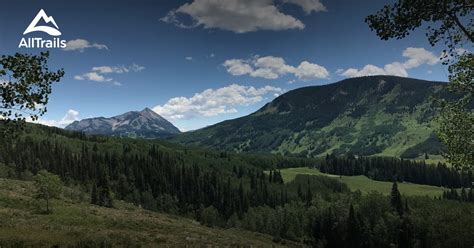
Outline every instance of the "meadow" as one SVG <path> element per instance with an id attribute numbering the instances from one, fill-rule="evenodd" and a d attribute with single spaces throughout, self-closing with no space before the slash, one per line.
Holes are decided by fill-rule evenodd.
<path id="1" fill-rule="evenodd" d="M 353 191 L 359 190 L 363 193 L 368 193 L 374 191 L 376 191 L 386 195 L 390 194 L 392 186 L 392 182 L 385 182 L 373 180 L 363 175 L 357 176 L 342 176 L 322 173 L 319 170 L 305 167 L 299 167 L 297 168 L 292 168 L 282 169 L 281 173 L 285 183 L 292 181 L 298 174 L 315 175 L 322 175 L 335 178 L 344 183 Z M 402 195 L 411 196 L 424 196 L 437 197 L 442 195 L 444 188 L 434 186 L 417 184 L 401 182 L 402 183 L 398 183 L 398 188 Z"/>

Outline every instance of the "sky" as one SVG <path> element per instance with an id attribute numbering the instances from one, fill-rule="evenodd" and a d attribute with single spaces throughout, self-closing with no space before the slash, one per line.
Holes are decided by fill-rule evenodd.
<path id="1" fill-rule="evenodd" d="M 392 1 L 370 0 L 349 1 L 345 0 L 159 0 L 72 1 L 56 0 L 0 0 L 0 54 L 35 53 L 45 50 L 50 50 L 49 69 L 65 68 L 65 75 L 59 83 L 55 83 L 47 106 L 48 112 L 38 121 L 43 124 L 64 127 L 75 120 L 101 116 L 108 117 L 148 107 L 169 120 L 182 131 L 193 130 L 252 113 L 276 97 L 290 90 L 305 86 L 329 84 L 351 77 L 382 74 L 440 81 L 447 81 L 447 69 L 439 61 L 442 49 L 430 46 L 422 28 L 401 40 L 381 41 L 363 20 Z M 52 36 L 40 31 L 22 34 L 42 8 L 55 22 L 62 35 Z M 66 48 L 41 49 L 18 47 L 21 39 L 30 37 L 59 38 L 66 41 Z M 38 25 L 54 25 L 41 20 Z"/>

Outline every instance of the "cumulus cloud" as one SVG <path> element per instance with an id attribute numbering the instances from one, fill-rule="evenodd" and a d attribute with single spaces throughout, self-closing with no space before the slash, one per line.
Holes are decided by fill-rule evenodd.
<path id="1" fill-rule="evenodd" d="M 224 66 L 226 67 L 228 72 L 231 74 L 236 76 L 248 74 L 252 72 L 253 72 L 253 68 L 245 61 L 240 59 L 229 59 L 231 60 L 226 60 L 223 65 Z"/>
<path id="2" fill-rule="evenodd" d="M 119 74 L 131 72 L 140 72 L 146 68 L 135 63 L 129 66 L 104 66 L 92 67 L 91 71 L 80 75 L 75 75 L 74 78 L 76 80 L 85 80 L 97 82 L 112 82 L 115 86 L 120 86 L 121 84 L 110 77 L 104 76 L 107 74 Z"/>
<path id="3" fill-rule="evenodd" d="M 305 80 L 306 79 L 312 79 L 319 78 L 321 79 L 328 78 L 329 74 L 329 73 L 325 67 L 305 61 L 303 61 L 299 65 L 294 72 L 294 73 L 297 78 Z"/>
<path id="4" fill-rule="evenodd" d="M 312 12 L 316 12 L 327 11 L 327 8 L 322 4 L 320 0 L 284 0 L 284 2 L 289 3 L 291 3 L 300 6 L 306 14 L 310 14 Z"/>
<path id="5" fill-rule="evenodd" d="M 388 64 L 383 67 L 385 68 L 381 68 L 377 66 L 370 64 L 369 64 L 365 66 L 361 69 L 350 68 L 340 73 L 340 75 L 347 77 L 358 77 L 374 75 L 391 75 L 403 77 L 407 77 L 408 75 L 407 71 L 406 70 L 403 66 L 403 65 L 397 62 L 393 62 L 395 63 Z"/>
<path id="6" fill-rule="evenodd" d="M 190 119 L 202 117 L 208 117 L 237 112 L 236 106 L 247 106 L 262 101 L 268 95 L 280 94 L 284 92 L 281 88 L 270 86 L 265 86 L 260 88 L 256 88 L 252 86 L 245 86 L 237 84 L 231 84 L 231 85 L 216 89 L 208 89 L 195 94 L 191 97 L 183 97 L 185 96 L 171 98 L 163 105 L 154 106 L 153 110 L 164 117 L 170 120 Z"/>
<path id="7" fill-rule="evenodd" d="M 432 52 L 428 51 L 423 48 L 416 48 L 410 47 L 404 50 L 402 55 L 409 59 L 402 65 L 407 69 L 415 68 L 423 64 L 426 64 L 433 65 L 439 62 L 440 60 L 440 56 L 435 56 Z"/>
<path id="8" fill-rule="evenodd" d="M 70 124 L 75 121 L 79 120 L 79 112 L 75 110 L 71 109 L 67 111 L 67 112 L 64 116 L 64 117 L 58 120 L 52 120 L 40 119 L 35 122 L 43 125 L 60 127 L 62 128 Z"/>
<path id="9" fill-rule="evenodd" d="M 287 64 L 285 60 L 280 57 L 269 56 L 261 57 L 257 56 L 250 60 L 234 59 L 226 60 L 223 65 L 231 75 L 238 76 L 247 74 L 253 77 L 257 77 L 269 79 L 275 79 L 288 74 L 292 74 L 302 80 L 317 79 L 315 78 L 323 79 L 328 78 L 329 74 L 326 68 L 317 64 L 311 63 L 307 61 L 303 61 L 296 67 Z"/>
<path id="10" fill-rule="evenodd" d="M 347 77 L 358 77 L 374 75 L 391 75 L 403 77 L 407 77 L 408 75 L 407 69 L 411 69 L 416 68 L 424 64 L 433 65 L 437 64 L 440 60 L 440 56 L 435 56 L 432 52 L 428 51 L 423 48 L 417 48 L 409 47 L 404 50 L 402 54 L 403 57 L 407 58 L 407 60 L 403 62 L 394 62 L 387 64 L 382 68 L 371 64 L 366 65 L 361 69 L 351 68 L 344 70 L 339 69 L 337 72 L 339 75 Z"/>
<path id="11" fill-rule="evenodd" d="M 67 51 L 78 51 L 83 52 L 85 49 L 90 48 L 95 48 L 101 50 L 103 49 L 108 50 L 108 48 L 106 45 L 97 43 L 92 43 L 84 39 L 77 39 L 73 40 L 67 41 L 66 46 L 67 47 L 62 50 Z"/>
<path id="12" fill-rule="evenodd" d="M 172 23 L 181 28 L 192 28 L 202 26 L 207 29 L 213 29 L 215 28 L 230 31 L 237 33 L 243 33 L 261 30 L 273 30 L 304 29 L 305 25 L 298 19 L 288 14 L 281 12 L 275 4 L 276 1 L 270 0 L 195 0 L 190 3 L 186 3 L 176 9 L 169 11 L 165 17 L 161 18 L 161 20 L 168 23 Z M 300 6 L 308 15 L 312 12 L 326 11 L 325 6 L 318 0 L 285 0 L 283 1 Z M 193 23 L 187 24 L 182 21 L 182 15 L 191 17 Z"/>

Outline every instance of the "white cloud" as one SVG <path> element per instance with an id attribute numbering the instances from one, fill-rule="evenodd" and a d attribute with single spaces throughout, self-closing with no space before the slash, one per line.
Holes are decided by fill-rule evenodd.
<path id="1" fill-rule="evenodd" d="M 369 64 L 363 67 L 362 69 L 350 68 L 346 70 L 337 69 L 337 73 L 342 76 L 349 77 L 358 77 L 374 75 L 391 75 L 403 77 L 408 77 L 408 72 L 406 70 L 416 68 L 424 64 L 433 65 L 437 64 L 440 60 L 440 56 L 435 56 L 432 52 L 428 51 L 423 48 L 416 48 L 410 47 L 403 50 L 402 56 L 408 59 L 404 62 L 394 62 L 387 64 L 382 68 L 374 65 Z"/>
<path id="2" fill-rule="evenodd" d="M 374 65 L 369 64 L 365 66 L 360 70 L 353 68 L 348 69 L 340 74 L 347 77 L 357 77 L 369 75 L 384 75 L 386 74 L 384 70 L 384 69 L 381 68 Z"/>
<path id="3" fill-rule="evenodd" d="M 440 56 L 435 56 L 432 52 L 428 51 L 423 48 L 417 48 L 409 47 L 403 51 L 403 56 L 408 58 L 408 60 L 403 64 L 406 69 L 416 68 L 417 67 L 423 64 L 426 64 L 433 65 L 439 62 L 440 60 Z"/>
<path id="4" fill-rule="evenodd" d="M 253 71 L 249 74 L 253 77 L 258 77 L 268 79 L 276 79 L 280 76 L 276 72 L 269 68 L 260 68 Z"/>
<path id="5" fill-rule="evenodd" d="M 194 60 L 193 59 L 193 57 L 189 56 L 185 57 L 185 60 L 190 61 Z"/>
<path id="6" fill-rule="evenodd" d="M 257 57 L 253 64 L 256 68 L 259 68 L 268 69 L 277 75 L 284 75 L 293 72 L 295 68 L 291 66 L 287 65 L 284 59 L 280 57 L 268 56 L 264 57 Z"/>
<path id="7" fill-rule="evenodd" d="M 134 72 L 139 72 L 145 69 L 147 69 L 143 66 L 139 65 L 135 63 L 133 63 L 128 69 Z"/>
<path id="8" fill-rule="evenodd" d="M 107 78 L 97 72 L 90 72 L 83 74 L 74 76 L 74 79 L 79 80 L 86 80 L 98 82 L 109 82 L 113 80 L 112 78 Z"/>
<path id="9" fill-rule="evenodd" d="M 303 61 L 296 69 L 294 72 L 295 76 L 299 78 L 299 79 L 303 79 L 328 78 L 329 74 L 329 73 L 326 68 L 317 64 L 315 64 L 305 61 Z"/>
<path id="10" fill-rule="evenodd" d="M 104 66 L 92 67 L 90 72 L 79 75 L 75 75 L 74 78 L 76 80 L 85 80 L 99 82 L 112 82 L 114 85 L 119 86 L 122 84 L 116 81 L 113 81 L 113 78 L 104 76 L 104 74 L 121 74 L 131 72 L 140 72 L 146 68 L 135 63 L 129 66 Z"/>
<path id="11" fill-rule="evenodd" d="M 216 89 L 208 89 L 195 94 L 191 97 L 183 97 L 185 96 L 171 98 L 163 105 L 154 106 L 153 110 L 164 117 L 170 120 L 190 119 L 204 117 L 208 117 L 237 112 L 236 106 L 247 106 L 262 101 L 266 95 L 273 94 L 280 94 L 284 92 L 281 88 L 277 88 L 272 86 L 265 86 L 260 88 L 256 88 L 251 86 L 245 86 L 236 84 L 232 84 L 228 86 Z"/>
<path id="12" fill-rule="evenodd" d="M 103 74 L 113 73 L 118 74 L 127 73 L 131 71 L 133 72 L 137 72 L 141 71 L 145 69 L 145 67 L 133 63 L 132 65 L 128 66 L 102 66 L 94 67 L 93 66 L 92 71 Z"/>
<path id="13" fill-rule="evenodd" d="M 118 67 L 106 66 L 97 66 L 99 67 L 94 67 L 93 66 L 92 71 L 103 74 L 113 73 L 117 73 L 119 74 L 130 71 L 126 67 L 122 66 Z"/>
<path id="14" fill-rule="evenodd" d="M 104 44 L 92 43 L 84 39 L 74 39 L 76 40 L 71 40 L 66 43 L 66 48 L 62 49 L 65 51 L 77 51 L 75 50 L 82 52 L 86 49 L 89 48 L 95 48 L 100 50 L 103 49 L 108 50 L 108 47 L 105 45 Z"/>
<path id="15" fill-rule="evenodd" d="M 233 59 L 229 60 L 226 60 L 223 65 L 226 67 L 228 72 L 233 75 L 237 76 L 242 75 L 249 74 L 254 71 L 253 70 L 251 66 L 245 61 L 240 59 Z"/>
<path id="16" fill-rule="evenodd" d="M 310 14 L 312 12 L 316 12 L 327 11 L 327 8 L 319 1 L 321 0 L 284 0 L 284 2 L 291 3 L 299 6 L 303 9 L 306 14 Z"/>
<path id="17" fill-rule="evenodd" d="M 75 121 L 79 120 L 79 112 L 75 110 L 71 109 L 67 111 L 67 112 L 64 116 L 64 117 L 59 120 L 50 120 L 40 119 L 35 122 L 43 125 L 60 127 L 62 128 L 70 124 Z"/>
<path id="18" fill-rule="evenodd" d="M 238 33 L 250 32 L 260 30 L 275 30 L 302 29 L 306 26 L 300 20 L 290 15 L 282 13 L 277 7 L 273 0 L 195 0 L 190 3 L 186 3 L 176 9 L 172 10 L 164 17 L 161 20 L 168 23 L 172 23 L 179 27 L 186 28 L 192 28 L 202 26 L 207 29 L 217 28 Z M 315 1 L 308 0 L 304 1 L 300 0 L 292 0 L 291 2 L 299 5 L 307 12 L 315 11 L 322 7 L 316 7 Z M 179 19 L 180 15 L 186 15 L 191 17 L 194 22 L 190 24 L 185 24 Z"/>
<path id="19" fill-rule="evenodd" d="M 292 74 L 302 80 L 317 79 L 315 78 L 323 79 L 328 78 L 329 72 L 322 66 L 305 61 L 302 62 L 296 67 L 287 64 L 283 58 L 271 56 L 261 57 L 257 56 L 250 60 L 234 59 L 226 60 L 223 65 L 231 75 L 238 76 L 247 74 L 253 77 L 257 77 L 269 79 L 275 79 L 288 74 Z"/>

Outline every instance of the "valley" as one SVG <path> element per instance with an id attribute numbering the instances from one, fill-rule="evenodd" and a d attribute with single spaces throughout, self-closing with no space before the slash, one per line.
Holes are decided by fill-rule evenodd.
<path id="1" fill-rule="evenodd" d="M 0 222 L 0 248 L 227 247 L 402 248 L 474 248 L 474 0 L 368 0 L 362 1 L 294 0 L 70 1 L 24 1 L 10 1 L 0 8 Z M 42 46 L 25 46 L 25 40 L 60 41 Z"/>
<path id="2" fill-rule="evenodd" d="M 1 182 L 0 203 L 3 210 L 0 220 L 5 223 L 0 240 L 6 247 L 16 244 L 44 246 L 48 244 L 88 244 L 94 246 L 101 244 L 126 245 L 193 244 L 270 244 L 286 246 L 314 246 L 326 242 L 336 246 L 348 240 L 336 237 L 346 237 L 347 222 L 352 210 L 361 218 L 357 226 L 367 228 L 361 235 L 373 234 L 380 224 L 395 232 L 377 237 L 397 236 L 396 229 L 403 228 L 414 233 L 414 240 L 447 246 L 470 247 L 472 230 L 466 227 L 473 222 L 474 210 L 472 203 L 441 198 L 442 188 L 398 181 L 399 190 L 389 181 L 375 181 L 364 176 L 336 176 L 319 172 L 315 167 L 329 171 L 343 169 L 344 173 L 367 173 L 376 178 L 391 178 L 390 165 L 407 172 L 404 180 L 422 181 L 433 184 L 464 185 L 470 180 L 449 167 L 417 164 L 408 160 L 340 157 L 330 156 L 324 160 L 263 154 L 243 154 L 188 147 L 160 140 L 122 138 L 90 135 L 51 127 L 29 124 L 22 135 L 15 139 L 14 145 L 4 136 L 0 141 L 0 172 Z M 31 181 L 37 172 L 45 169 L 60 176 L 64 184 L 60 198 L 52 200 L 52 213 L 43 215 L 44 201 L 35 199 Z M 448 173 L 453 176 L 440 181 L 413 177 L 421 170 L 433 175 Z M 404 208 L 396 210 L 393 200 L 394 187 Z M 41 226 L 47 226 L 48 230 L 56 230 L 54 237 L 49 231 L 38 231 Z M 442 227 L 436 231 L 424 228 L 427 224 Z M 374 238 L 368 236 L 360 242 L 374 242 Z M 34 220 L 38 225 L 23 225 L 28 220 Z M 468 191 L 469 195 L 466 201 L 473 201 L 472 190 Z M 362 172 L 357 172 L 367 163 L 372 164 Z M 413 223 L 410 227 L 402 227 L 406 221 Z M 14 223 L 8 218 L 13 212 L 15 217 Z M 92 234 L 84 228 L 94 226 Z M 64 235 L 72 235 L 74 239 L 66 239 Z M 339 163 L 345 163 L 348 167 L 339 167 Z M 331 224 L 321 224 L 332 218 Z M 314 227 L 322 230 L 314 233 Z M 14 233 L 26 233 L 20 237 Z"/>

